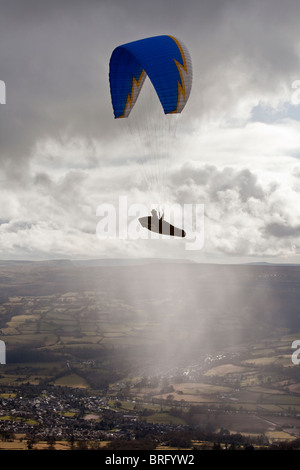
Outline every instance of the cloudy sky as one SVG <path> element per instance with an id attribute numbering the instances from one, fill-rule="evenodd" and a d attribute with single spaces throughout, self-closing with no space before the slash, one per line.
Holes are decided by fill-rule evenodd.
<path id="1" fill-rule="evenodd" d="M 300 3 L 296 0 L 253 0 L 249 2 L 234 0 L 139 0 L 54 0 L 50 2 L 27 0 L 0 0 L 0 80 L 6 84 L 6 104 L 0 104 L 0 259 L 17 259 L 147 257 L 185 258 L 201 262 L 300 262 L 300 86 Z M 148 211 L 153 201 L 143 180 L 144 167 L 130 130 L 113 118 L 108 80 L 109 60 L 113 49 L 123 43 L 159 34 L 171 34 L 181 39 L 190 51 L 193 65 L 193 84 L 190 98 L 180 118 L 179 129 L 168 148 L 168 163 L 164 183 L 169 203 L 203 208 L 204 216 L 195 222 L 202 243 L 192 249 L 183 240 L 154 240 L 129 236 L 121 238 L 97 233 L 103 207 L 113 207 L 117 218 L 124 209 L 119 202 L 126 200 L 128 213 L 133 204 L 144 205 Z M 148 152 L 144 162 L 151 173 L 152 162 Z"/>

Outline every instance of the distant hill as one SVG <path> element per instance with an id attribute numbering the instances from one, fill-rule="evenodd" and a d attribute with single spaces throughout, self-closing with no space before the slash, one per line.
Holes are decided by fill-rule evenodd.
<path id="1" fill-rule="evenodd" d="M 165 263 L 170 264 L 177 263 L 175 264 L 182 263 L 195 263 L 191 260 L 177 259 L 157 258 L 153 258 L 121 259 L 123 258 L 115 259 L 111 259 L 102 259 L 80 260 L 72 260 L 72 265 L 83 266 L 123 266 L 142 265 L 156 263 Z"/>
<path id="2" fill-rule="evenodd" d="M 3 266 L 15 266 L 38 265 L 53 266 L 57 265 L 58 266 L 71 266 L 73 262 L 67 259 L 57 259 L 59 260 L 53 259 L 55 260 L 43 260 L 39 261 L 33 260 L 0 260 L 0 267 Z"/>
<path id="3" fill-rule="evenodd" d="M 32 265 L 41 266 L 74 266 L 89 267 L 118 266 L 139 266 L 153 264 L 188 264 L 202 266 L 263 266 L 267 267 L 282 266 L 300 266 L 298 263 L 273 263 L 260 261 L 256 262 L 240 263 L 236 263 L 232 264 L 228 263 L 199 263 L 189 259 L 156 258 L 101 258 L 99 259 L 84 259 L 80 260 L 76 259 L 56 259 L 34 260 L 0 260 L 0 266 L 28 266 Z"/>
<path id="4" fill-rule="evenodd" d="M 102 259 L 71 260 L 65 259 L 41 260 L 38 261 L 34 260 L 0 260 L 0 266 L 20 266 L 24 265 L 51 266 L 83 266 L 87 267 L 116 266 L 133 266 L 157 263 L 177 264 L 180 263 L 194 263 L 194 261 L 182 259 L 153 258 L 138 258 L 134 259 L 120 258 L 104 258 Z"/>

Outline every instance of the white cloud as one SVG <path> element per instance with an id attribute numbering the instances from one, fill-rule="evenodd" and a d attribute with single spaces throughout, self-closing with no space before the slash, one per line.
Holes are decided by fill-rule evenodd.
<path id="1" fill-rule="evenodd" d="M 152 2 L 92 2 L 73 2 L 73 9 L 67 8 L 68 2 L 53 2 L 50 8 L 34 8 L 34 2 L 29 1 L 19 17 L 12 3 L 3 9 L 0 21 L 4 44 L 11 45 L 1 49 L 1 78 L 7 84 L 7 103 L 0 108 L 0 150 L 1 166 L 0 223 L 1 257 L 81 257 L 154 255 L 183 257 L 188 255 L 180 243 L 166 243 L 155 240 L 141 241 L 98 240 L 96 236 L 96 207 L 103 202 L 118 203 L 119 196 L 127 195 L 129 202 L 139 202 L 150 205 L 153 200 L 146 187 L 141 163 L 142 155 L 148 160 L 149 149 L 142 146 L 138 150 L 131 134 L 122 133 L 112 115 L 108 82 L 108 61 L 113 48 L 124 42 L 156 34 L 171 33 L 181 38 L 190 50 L 193 59 L 194 79 L 191 97 L 182 115 L 177 140 L 171 140 L 168 159 L 164 159 L 167 176 L 163 181 L 171 202 L 204 203 L 206 212 L 205 244 L 200 253 L 187 253 L 195 259 L 244 259 L 248 257 L 291 256 L 291 243 L 299 244 L 300 149 L 299 145 L 300 115 L 293 101 L 293 81 L 299 79 L 299 4 L 292 0 L 284 4 L 268 0 L 243 4 L 228 0 L 223 2 L 205 1 L 190 1 L 188 7 L 180 2 L 160 2 L 159 8 Z M 152 176 L 155 166 L 153 158 L 146 165 L 147 174 Z"/>

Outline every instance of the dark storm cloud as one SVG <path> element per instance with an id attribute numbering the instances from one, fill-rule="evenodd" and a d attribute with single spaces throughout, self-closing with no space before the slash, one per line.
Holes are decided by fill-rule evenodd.
<path id="1" fill-rule="evenodd" d="M 7 2 L 1 9 L 0 27 L 1 35 L 1 79 L 5 81 L 7 89 L 7 104 L 1 108 L 0 123 L 1 158 L 12 173 L 17 173 L 20 177 L 20 170 L 36 144 L 40 139 L 52 137 L 59 140 L 74 135 L 88 139 L 99 135 L 100 122 L 104 122 L 103 111 L 108 102 L 105 98 L 106 94 L 98 92 L 106 86 L 107 72 L 107 64 L 103 62 L 103 45 L 105 38 L 94 15 L 101 16 L 101 1 L 97 8 L 97 2 L 52 2 L 48 3 L 26 2 Z"/>
<path id="2" fill-rule="evenodd" d="M 3 168 L 7 168 L 11 174 L 21 177 L 29 156 L 37 141 L 47 137 L 58 139 L 74 135 L 87 139 L 107 139 L 113 137 L 111 110 L 108 83 L 108 63 L 111 52 L 118 44 L 150 35 L 169 33 L 177 35 L 187 44 L 193 57 L 195 79 L 190 104 L 190 116 L 201 116 L 207 107 L 211 110 L 230 105 L 230 100 L 240 99 L 231 88 L 233 83 L 224 83 L 228 70 L 237 67 L 250 77 L 246 85 L 267 90 L 279 86 L 278 79 L 297 70 L 299 60 L 296 37 L 298 3 L 290 0 L 283 5 L 278 1 L 251 2 L 251 5 L 231 0 L 223 1 L 151 2 L 119 1 L 58 1 L 47 2 L 14 0 L 9 2 L 2 2 L 0 22 L 1 40 L 1 78 L 7 84 L 7 105 L 1 107 L 0 122 L 1 159 Z"/>
<path id="3" fill-rule="evenodd" d="M 283 223 L 282 224 L 278 223 L 271 223 L 266 226 L 265 230 L 265 234 L 268 236 L 272 236 L 277 238 L 294 237 L 292 238 L 300 237 L 300 225 L 296 226 L 290 226 Z"/>

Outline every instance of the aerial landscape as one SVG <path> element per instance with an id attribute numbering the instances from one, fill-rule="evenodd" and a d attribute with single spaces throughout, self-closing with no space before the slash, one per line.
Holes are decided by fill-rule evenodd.
<path id="1" fill-rule="evenodd" d="M 0 268 L 0 332 L 6 346 L 6 364 L 1 366 L 0 385 L 1 413 L 0 418 L 1 448 L 44 448 L 167 449 L 212 449 L 220 446 L 230 448 L 274 448 L 300 446 L 300 367 L 292 361 L 292 342 L 300 337 L 299 312 L 299 266 L 257 265 L 202 265 L 191 263 L 140 260 L 135 264 L 101 262 L 95 263 L 61 260 L 45 262 L 2 262 Z"/>

